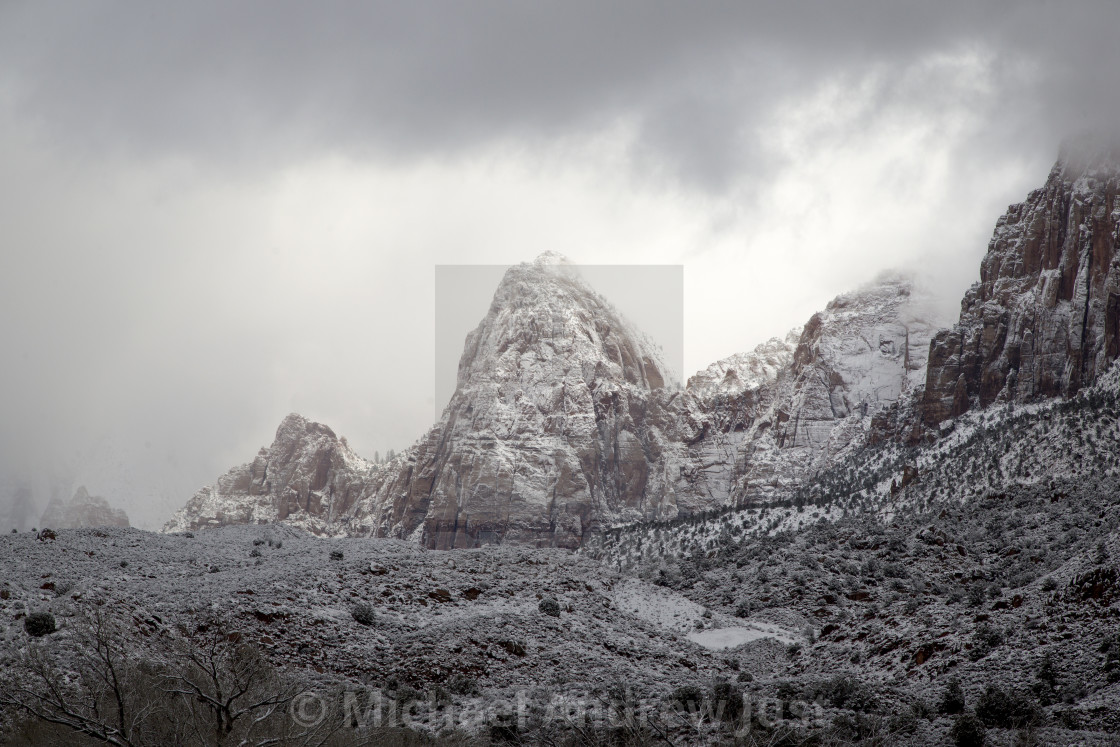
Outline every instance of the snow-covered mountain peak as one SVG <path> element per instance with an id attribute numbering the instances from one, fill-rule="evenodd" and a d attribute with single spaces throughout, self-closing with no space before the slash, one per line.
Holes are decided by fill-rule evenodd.
<path id="1" fill-rule="evenodd" d="M 51 500 L 40 519 L 40 527 L 55 529 L 107 526 L 129 527 L 129 518 L 123 510 L 112 507 L 105 498 L 91 495 L 83 484 L 78 487 L 70 502 L 64 502 L 57 495 Z"/>
<path id="2" fill-rule="evenodd" d="M 506 394 L 536 390 L 549 390 L 561 385 L 592 385 L 601 381 L 614 381 L 653 390 L 672 382 L 656 345 L 637 329 L 579 275 L 577 268 L 550 251 L 531 263 L 523 263 L 509 268 L 496 290 L 489 311 L 477 328 L 468 335 L 459 367 L 458 384 L 460 392 L 473 387 L 497 385 L 510 388 Z"/>
<path id="3" fill-rule="evenodd" d="M 533 261 L 533 266 L 544 267 L 567 266 L 574 267 L 574 263 L 565 255 L 559 252 L 552 250 L 547 250 L 536 257 Z"/>
<path id="4" fill-rule="evenodd" d="M 1058 159 L 1053 170 L 1059 173 L 1065 181 L 1073 182 L 1085 176 L 1120 172 L 1120 137 L 1110 133 L 1085 133 L 1068 139 L 1061 146 Z"/>

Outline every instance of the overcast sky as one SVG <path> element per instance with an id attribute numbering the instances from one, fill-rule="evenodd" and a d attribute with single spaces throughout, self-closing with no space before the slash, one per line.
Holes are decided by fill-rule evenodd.
<path id="1" fill-rule="evenodd" d="M 136 525 L 156 528 L 198 488 L 270 442 L 279 419 L 292 410 L 329 424 L 364 455 L 406 448 L 430 426 L 433 402 L 434 267 L 438 264 L 510 264 L 554 249 L 583 264 L 675 263 L 684 267 L 685 374 L 802 323 L 829 299 L 890 267 L 918 270 L 952 311 L 977 270 L 997 215 L 1043 181 L 1063 138 L 1078 132 L 1115 129 L 1120 98 L 1119 6 L 1112 2 L 929 3 L 427 2 L 6 2 L 0 11 L 0 482 L 31 480 L 41 509 L 52 484 L 67 492 L 80 482 L 128 510 Z"/>

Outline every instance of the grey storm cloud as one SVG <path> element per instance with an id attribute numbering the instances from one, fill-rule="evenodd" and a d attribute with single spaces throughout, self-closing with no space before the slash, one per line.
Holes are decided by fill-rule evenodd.
<path id="1" fill-rule="evenodd" d="M 9 83 L 15 107 L 69 145 L 239 160 L 270 159 L 278 152 L 328 147 L 393 159 L 453 153 L 499 139 L 535 140 L 600 128 L 618 118 L 631 118 L 640 132 L 635 158 L 697 185 L 719 188 L 743 169 L 763 165 L 744 135 L 770 104 L 833 73 L 902 69 L 924 55 L 968 45 L 996 56 L 998 110 L 1031 114 L 1026 126 L 992 124 L 1002 135 L 1048 142 L 1073 129 L 1110 127 L 1117 115 L 1116 46 L 1111 38 L 1120 16 L 1115 3 L 898 3 L 894 2 L 784 3 L 565 2 L 561 3 L 309 3 L 255 2 L 9 4 L 0 10 L 0 77 Z M 925 84 L 900 90 L 887 81 L 880 94 L 928 102 L 938 94 Z"/>

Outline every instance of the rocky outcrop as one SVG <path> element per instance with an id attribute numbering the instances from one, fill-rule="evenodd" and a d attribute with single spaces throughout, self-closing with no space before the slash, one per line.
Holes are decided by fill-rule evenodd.
<path id="1" fill-rule="evenodd" d="M 685 506 L 700 510 L 726 505 L 733 501 L 732 492 L 739 475 L 740 453 L 746 440 L 752 435 L 755 424 L 771 410 L 780 391 L 775 385 L 779 378 L 788 374 L 801 332 L 799 328 L 790 331 L 785 338 L 772 338 L 748 353 L 736 354 L 712 364 L 689 378 L 684 401 L 683 422 L 687 447 L 685 459 L 679 468 L 677 490 Z"/>
<path id="2" fill-rule="evenodd" d="M 261 524 L 288 520 L 318 533 L 333 531 L 330 527 L 378 486 L 382 468 L 358 456 L 330 428 L 292 413 L 282 421 L 271 446 L 260 450 L 253 462 L 233 468 L 213 485 L 200 489 L 165 527 L 165 531 L 181 531 L 235 524 Z"/>
<path id="3" fill-rule="evenodd" d="M 546 255 L 535 262 L 510 268 L 499 287 L 484 321 L 467 338 L 460 363 L 457 389 L 439 422 L 420 443 L 408 451 L 375 496 L 353 512 L 353 526 L 378 535 L 413 536 L 432 548 L 453 548 L 500 541 L 575 547 L 586 533 L 603 524 L 673 516 L 677 511 L 670 466 L 682 449 L 678 435 L 679 389 L 671 383 L 655 348 L 561 259 Z"/>
<path id="4" fill-rule="evenodd" d="M 760 502 L 776 497 L 868 443 L 875 420 L 898 403 L 911 397 L 924 378 L 929 341 L 939 326 L 932 300 L 904 275 L 886 275 L 863 289 L 837 297 L 807 322 L 799 338 L 788 369 L 780 373 L 772 385 L 771 404 L 750 429 L 737 458 L 737 479 L 733 491 L 736 502 Z"/>
<path id="5" fill-rule="evenodd" d="M 1082 144 L 1068 147 L 1051 171 L 1044 187 L 1031 192 L 1024 202 L 1011 206 L 998 221 L 981 266 L 981 279 L 965 295 L 958 324 L 937 334 L 931 343 L 924 394 L 919 404 L 919 416 L 927 431 L 971 409 L 982 408 L 999 401 L 1025 401 L 1054 396 L 1070 396 L 1104 372 L 1120 353 L 1120 150 L 1116 145 Z"/>
<path id="6" fill-rule="evenodd" d="M 51 500 L 41 517 L 39 526 L 44 528 L 65 529 L 109 526 L 130 527 L 128 515 L 122 510 L 111 507 L 108 501 L 102 497 L 90 495 L 85 487 L 80 486 L 68 503 L 56 498 Z"/>

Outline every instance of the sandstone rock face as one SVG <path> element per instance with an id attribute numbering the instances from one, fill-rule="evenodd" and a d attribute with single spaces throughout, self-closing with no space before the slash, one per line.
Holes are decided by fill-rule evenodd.
<path id="1" fill-rule="evenodd" d="M 981 279 L 964 296 L 959 323 L 938 334 L 932 342 L 924 394 L 920 402 L 920 419 L 928 431 L 960 413 L 999 401 L 1024 401 L 1053 396 L 1069 396 L 1104 372 L 1120 352 L 1120 149 L 1114 146 L 1079 146 L 1065 151 L 1051 171 L 1044 187 L 1031 192 L 1023 203 L 1012 205 L 998 221 L 981 268 Z"/>
<path id="2" fill-rule="evenodd" d="M 677 513 L 670 464 L 683 449 L 677 435 L 680 390 L 669 380 L 656 349 L 566 264 L 551 256 L 509 269 L 498 289 L 486 318 L 467 339 L 461 360 L 457 388 L 439 424 L 400 460 L 394 474 L 381 485 L 376 495 L 353 511 L 352 527 L 380 535 L 413 536 L 432 548 L 449 548 L 501 541 L 576 547 L 585 533 L 605 524 L 671 516 Z"/>
<path id="3" fill-rule="evenodd" d="M 128 515 L 122 510 L 111 507 L 106 498 L 90 495 L 85 487 L 81 485 L 69 502 L 64 503 L 56 498 L 50 502 L 41 517 L 39 526 L 43 528 L 64 529 L 109 526 L 130 527 Z"/>
<path id="4" fill-rule="evenodd" d="M 716 362 L 691 377 L 688 381 L 683 413 L 687 450 L 685 460 L 678 469 L 677 489 L 681 506 L 686 510 L 698 511 L 726 505 L 733 501 L 732 493 L 739 475 L 740 453 L 744 444 L 755 431 L 754 427 L 773 407 L 781 391 L 776 382 L 788 373 L 801 332 L 799 328 L 789 332 L 785 338 L 773 338 L 748 353 L 737 354 Z"/>
<path id="5" fill-rule="evenodd" d="M 737 479 L 732 491 L 739 504 L 764 501 L 803 481 L 814 472 L 835 463 L 868 442 L 873 420 L 897 403 L 909 397 L 924 378 L 929 342 L 939 325 L 930 297 L 917 290 L 907 276 L 889 275 L 860 290 L 837 297 L 809 320 L 801 333 L 788 368 L 778 375 L 768 396 L 770 404 L 751 427 L 736 460 Z"/>
<path id="6" fill-rule="evenodd" d="M 359 457 L 327 426 L 310 421 L 297 414 L 291 414 L 281 422 L 272 445 L 261 450 L 252 462 L 232 469 L 214 484 L 197 492 L 165 527 L 165 531 L 181 531 L 235 524 L 260 524 L 288 520 L 320 533 L 351 509 L 377 485 L 381 468 Z"/>

